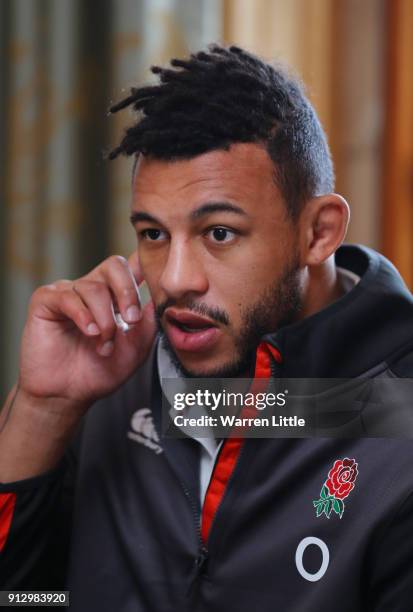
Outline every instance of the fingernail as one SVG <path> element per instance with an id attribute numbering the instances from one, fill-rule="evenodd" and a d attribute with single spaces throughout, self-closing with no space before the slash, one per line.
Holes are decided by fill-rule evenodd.
<path id="1" fill-rule="evenodd" d="M 132 322 L 136 322 L 140 320 L 141 318 L 141 314 L 140 309 L 135 305 L 131 305 L 133 306 L 128 307 L 125 317 L 127 321 Z"/>
<path id="2" fill-rule="evenodd" d="M 98 327 L 95 323 L 89 323 L 87 327 L 87 332 L 92 335 L 96 335 L 100 334 L 100 331 Z"/>
<path id="3" fill-rule="evenodd" d="M 102 356 L 109 356 L 112 352 L 114 347 L 114 343 L 111 341 L 106 341 L 99 350 L 99 354 Z"/>

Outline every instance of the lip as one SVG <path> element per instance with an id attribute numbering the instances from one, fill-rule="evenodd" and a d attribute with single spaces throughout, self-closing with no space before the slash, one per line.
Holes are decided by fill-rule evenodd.
<path id="1" fill-rule="evenodd" d="M 210 319 L 194 313 L 190 311 L 183 311 L 176 309 L 172 308 L 168 308 L 165 313 L 167 320 L 172 323 L 175 321 L 184 325 L 193 325 L 194 327 L 199 326 L 199 327 L 208 326 L 216 327 L 216 323 Z"/>
<path id="2" fill-rule="evenodd" d="M 169 340 L 176 351 L 195 352 L 202 352 L 211 349 L 218 341 L 222 333 L 215 323 L 209 319 L 188 311 L 182 311 L 170 308 L 165 312 L 166 324 L 166 330 Z M 209 326 L 204 329 L 194 332 L 188 332 L 178 327 L 175 322 L 185 325 L 189 325 L 202 327 Z"/>

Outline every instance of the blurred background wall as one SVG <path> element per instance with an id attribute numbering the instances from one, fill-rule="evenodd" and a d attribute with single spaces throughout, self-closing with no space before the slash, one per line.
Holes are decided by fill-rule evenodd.
<path id="1" fill-rule="evenodd" d="M 108 119 L 107 110 L 111 102 L 120 99 L 130 86 L 150 81 L 149 66 L 198 49 L 213 41 L 238 44 L 269 59 L 284 60 L 301 75 L 328 134 L 336 166 L 337 190 L 348 199 L 353 209 L 349 240 L 364 243 L 383 251 L 400 269 L 408 284 L 413 288 L 413 0 L 0 0 L 0 195 L 0 326 L 1 348 L 0 383 L 1 397 L 16 378 L 18 347 L 30 295 L 36 286 L 61 278 L 74 278 L 84 273 L 112 252 L 127 256 L 135 247 L 134 234 L 128 223 L 131 162 L 123 158 L 108 164 L 103 155 L 117 142 L 125 126 L 134 119 L 127 111 Z"/>

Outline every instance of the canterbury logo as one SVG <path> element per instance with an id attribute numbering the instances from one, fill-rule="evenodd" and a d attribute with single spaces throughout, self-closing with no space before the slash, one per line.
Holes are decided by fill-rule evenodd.
<path id="1" fill-rule="evenodd" d="M 152 450 L 157 454 L 159 454 L 163 452 L 157 432 L 154 425 L 151 410 L 148 408 L 141 408 L 132 415 L 130 426 L 133 431 L 129 431 L 127 435 L 129 438 L 143 445 Z"/>

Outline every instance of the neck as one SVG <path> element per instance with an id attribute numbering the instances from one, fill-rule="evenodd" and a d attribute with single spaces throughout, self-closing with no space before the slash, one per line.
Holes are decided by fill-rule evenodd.
<path id="1" fill-rule="evenodd" d="M 302 308 L 299 314 L 298 320 L 308 317 L 323 309 L 344 295 L 345 291 L 338 274 L 333 254 L 324 264 L 305 268 L 302 284 L 303 288 L 303 299 Z"/>

